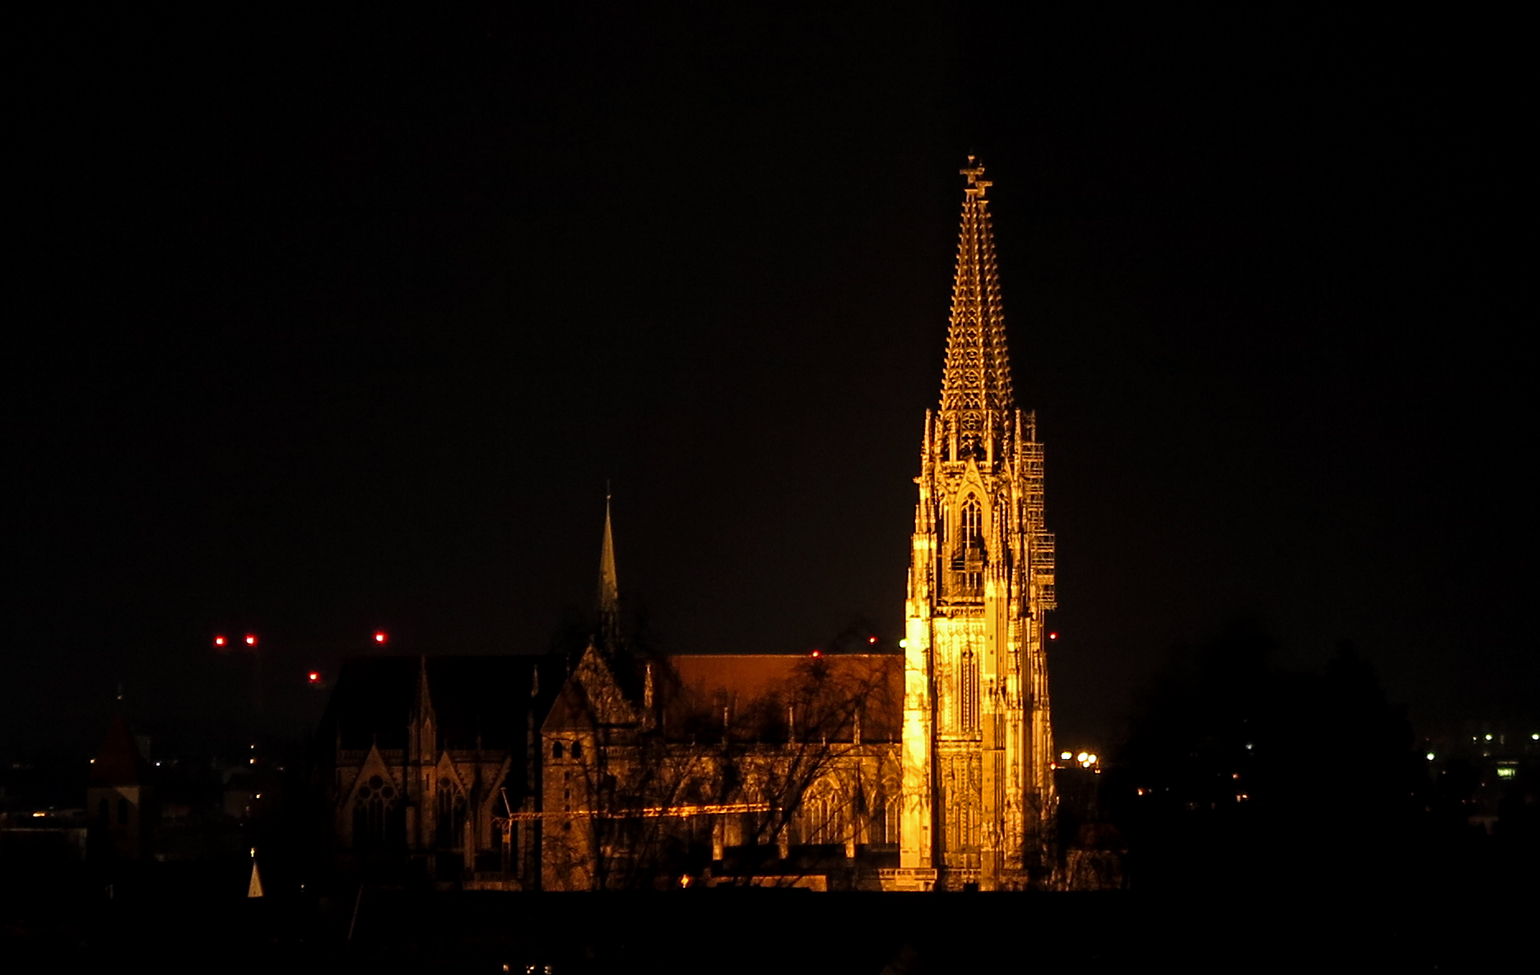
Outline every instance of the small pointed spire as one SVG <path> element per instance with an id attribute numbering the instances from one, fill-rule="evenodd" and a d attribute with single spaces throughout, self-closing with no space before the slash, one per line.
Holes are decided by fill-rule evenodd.
<path id="1" fill-rule="evenodd" d="M 618 586 L 613 541 L 611 513 L 611 498 L 607 483 L 605 523 L 602 542 L 598 599 L 599 633 L 604 643 L 612 645 L 618 637 L 619 625 Z"/>
<path id="2" fill-rule="evenodd" d="M 416 692 L 416 705 L 419 715 L 426 714 L 431 706 L 431 696 L 426 665 L 426 655 L 419 655 L 419 669 Z"/>
<path id="3" fill-rule="evenodd" d="M 264 897 L 264 892 L 257 864 L 255 857 L 255 853 L 253 848 L 252 863 L 252 868 L 249 880 L 247 898 L 259 898 Z"/>

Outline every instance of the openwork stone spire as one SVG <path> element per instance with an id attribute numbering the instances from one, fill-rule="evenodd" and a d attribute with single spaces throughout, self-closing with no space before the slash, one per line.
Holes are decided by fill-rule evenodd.
<path id="1" fill-rule="evenodd" d="M 1043 451 L 1034 416 L 1015 407 L 983 166 L 970 156 L 964 199 L 940 411 L 927 413 L 921 456 L 907 601 L 900 866 L 883 882 L 894 889 L 1021 889 L 1042 885 L 1053 870 L 1056 808 L 1044 617 L 1055 606 L 1055 537 L 1044 526 Z"/>
<path id="2" fill-rule="evenodd" d="M 983 433 L 986 411 L 1003 414 L 1014 406 L 1004 318 L 1000 295 L 995 248 L 985 192 L 992 183 L 982 179 L 985 167 L 969 155 L 968 166 L 959 172 L 968 178 L 963 206 L 941 401 L 941 412 L 954 415 L 961 436 L 974 441 Z"/>

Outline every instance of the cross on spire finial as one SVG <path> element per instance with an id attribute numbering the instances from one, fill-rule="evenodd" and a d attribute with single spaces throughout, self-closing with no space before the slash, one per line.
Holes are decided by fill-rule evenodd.
<path id="1" fill-rule="evenodd" d="M 985 192 L 992 182 L 981 179 L 985 167 L 972 155 L 960 173 L 968 178 L 963 205 L 941 403 L 943 413 L 954 413 L 967 438 L 983 438 L 990 423 L 1001 423 L 1005 412 L 1014 407 L 1003 312 L 1001 305 L 994 244 Z M 988 411 L 996 415 L 991 421 L 985 415 Z"/>
<path id="2" fill-rule="evenodd" d="M 985 171 L 984 164 L 977 162 L 976 156 L 969 154 L 967 167 L 958 172 L 968 178 L 968 184 L 964 191 L 970 198 L 981 199 L 988 187 L 992 186 L 992 182 L 980 179 Z"/>

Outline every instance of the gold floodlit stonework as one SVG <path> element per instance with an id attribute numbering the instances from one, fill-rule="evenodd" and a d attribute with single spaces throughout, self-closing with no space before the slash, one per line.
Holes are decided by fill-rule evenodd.
<path id="1" fill-rule="evenodd" d="M 1045 647 L 1045 614 L 1055 607 L 1054 538 L 1044 527 L 1043 446 L 1037 439 L 1035 414 L 1016 408 L 1013 391 L 983 166 L 970 157 L 964 199 L 940 409 L 926 414 L 908 587 L 903 734 L 903 809 L 900 869 L 884 875 L 886 887 L 969 886 L 987 889 L 1025 888 L 1050 869 L 1056 805 L 1052 774 L 1052 745 Z"/>
<path id="2" fill-rule="evenodd" d="M 335 743 L 329 776 L 338 862 L 381 877 L 421 877 L 471 888 L 567 890 L 662 889 L 696 884 L 834 889 L 1019 889 L 1052 885 L 1055 813 L 1044 618 L 1054 607 L 1054 540 L 1044 527 L 1043 454 L 1034 415 L 1015 406 L 983 168 L 969 157 L 940 408 L 926 413 L 908 584 L 906 638 L 899 653 L 863 632 L 857 645 L 810 653 L 665 655 L 628 642 L 622 628 L 612 529 L 607 503 L 600 562 L 597 624 L 580 656 L 366 658 L 348 662 L 329 707 L 322 738 Z"/>

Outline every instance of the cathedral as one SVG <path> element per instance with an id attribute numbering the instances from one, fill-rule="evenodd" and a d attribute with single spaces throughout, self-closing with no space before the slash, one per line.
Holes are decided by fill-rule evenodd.
<path id="1" fill-rule="evenodd" d="M 586 890 L 723 884 L 872 890 L 1023 889 L 1051 886 L 1055 856 L 1055 799 L 1044 620 L 1055 604 L 1053 535 L 1044 528 L 1043 452 L 1034 415 L 1015 404 L 983 166 L 969 157 L 939 408 L 927 412 L 922 439 L 902 652 L 662 655 L 631 646 L 622 632 L 612 529 L 607 507 L 601 548 L 598 621 L 586 650 L 575 659 L 508 657 L 371 658 L 347 662 L 322 727 L 332 831 L 339 863 L 362 869 L 405 869 L 442 884 L 501 889 Z"/>

